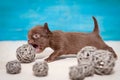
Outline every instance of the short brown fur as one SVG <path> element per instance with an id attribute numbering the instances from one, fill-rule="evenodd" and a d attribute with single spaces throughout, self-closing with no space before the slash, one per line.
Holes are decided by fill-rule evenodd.
<path id="1" fill-rule="evenodd" d="M 98 21 L 94 18 L 96 17 L 93 17 L 94 23 L 94 27 L 95 25 L 93 32 L 89 33 L 72 32 L 68 32 L 56 31 L 51 32 L 48 28 L 47 22 L 46 24 L 45 22 L 44 26 L 40 26 L 40 25 L 35 27 L 29 31 L 28 35 L 29 41 L 27 42 L 31 44 L 34 45 L 32 46 L 37 45 L 38 48 L 43 51 L 46 47 L 50 47 L 55 51 L 46 59 L 45 60 L 49 62 L 56 60 L 59 56 L 63 55 L 72 54 L 77 54 L 78 51 L 80 51 L 80 49 L 86 46 L 94 46 L 98 49 L 102 49 L 111 51 L 116 59 L 117 57 L 117 56 L 113 49 L 106 44 L 104 42 L 100 36 L 99 34 L 99 30 L 97 22 Z M 37 34 L 41 36 L 37 38 L 35 38 L 37 39 L 33 38 L 34 33 L 35 34 Z"/>

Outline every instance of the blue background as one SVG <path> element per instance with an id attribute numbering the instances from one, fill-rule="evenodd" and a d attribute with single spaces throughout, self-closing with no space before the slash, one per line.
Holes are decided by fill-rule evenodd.
<path id="1" fill-rule="evenodd" d="M 50 30 L 61 30 L 67 32 L 71 32 L 69 31 L 76 32 L 91 32 L 93 29 L 93 23 L 92 16 L 94 16 L 97 18 L 100 28 L 100 34 L 104 40 L 120 40 L 120 36 L 119 38 L 120 32 L 120 0 L 0 0 L 0 41 L 7 40 L 27 40 L 27 36 L 28 30 L 32 28 L 34 26 L 39 24 L 43 25 L 46 22 L 48 22 Z"/>

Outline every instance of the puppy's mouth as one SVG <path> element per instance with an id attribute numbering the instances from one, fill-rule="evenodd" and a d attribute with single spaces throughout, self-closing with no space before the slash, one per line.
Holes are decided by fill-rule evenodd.
<path id="1" fill-rule="evenodd" d="M 36 53 L 38 53 L 42 52 L 42 47 L 40 47 L 40 46 L 36 44 L 32 44 L 32 45 L 35 49 Z"/>

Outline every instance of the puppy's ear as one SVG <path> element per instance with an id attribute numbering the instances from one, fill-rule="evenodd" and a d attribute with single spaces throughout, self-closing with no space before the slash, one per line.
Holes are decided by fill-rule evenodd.
<path id="1" fill-rule="evenodd" d="M 46 32 L 50 33 L 48 32 L 52 33 L 51 32 L 48 27 L 48 24 L 46 22 L 44 25 L 44 30 L 45 28 Z"/>

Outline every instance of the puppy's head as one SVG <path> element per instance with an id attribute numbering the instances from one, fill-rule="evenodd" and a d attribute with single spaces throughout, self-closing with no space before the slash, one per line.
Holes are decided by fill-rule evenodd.
<path id="1" fill-rule="evenodd" d="M 52 34 L 50 30 L 48 28 L 48 24 L 46 23 L 45 22 L 44 26 L 39 26 L 41 25 L 36 26 L 29 31 L 28 34 L 28 43 L 32 45 L 36 50 L 37 53 L 42 52 L 49 44 L 49 35 Z"/>

